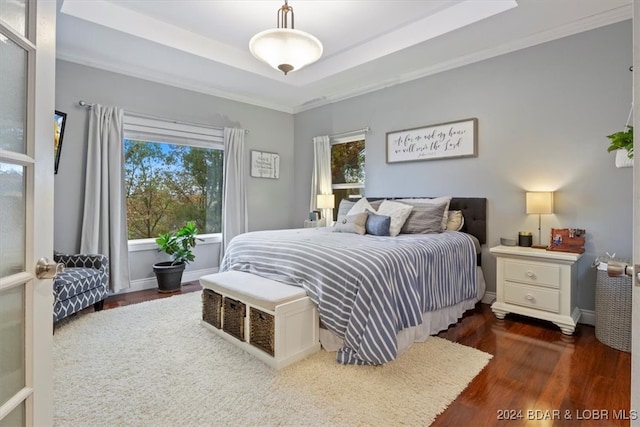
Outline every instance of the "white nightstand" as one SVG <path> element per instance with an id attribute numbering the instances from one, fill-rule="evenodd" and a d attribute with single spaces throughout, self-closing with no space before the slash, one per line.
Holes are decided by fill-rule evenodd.
<path id="1" fill-rule="evenodd" d="M 581 313 L 577 305 L 577 262 L 583 254 L 551 251 L 517 246 L 497 246 L 489 249 L 496 257 L 496 299 L 491 308 L 498 319 L 503 319 L 507 313 L 515 313 L 550 321 L 559 326 L 563 334 L 572 335 Z"/>
<path id="2" fill-rule="evenodd" d="M 325 227 L 325 220 L 323 219 L 319 219 L 321 220 L 314 221 L 307 219 L 304 222 L 304 228 L 310 228 Z"/>

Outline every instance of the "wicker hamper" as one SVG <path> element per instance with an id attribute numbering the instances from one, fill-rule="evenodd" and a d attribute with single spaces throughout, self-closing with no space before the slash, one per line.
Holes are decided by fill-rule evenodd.
<path id="1" fill-rule="evenodd" d="M 250 307 L 250 344 L 268 353 L 269 355 L 274 356 L 275 348 L 275 339 L 274 335 L 275 331 L 275 327 L 274 316 L 259 310 L 253 307 Z"/>
<path id="2" fill-rule="evenodd" d="M 227 333 L 237 338 L 242 341 L 245 341 L 244 332 L 244 326 L 246 314 L 246 305 L 240 301 L 232 299 L 233 298 L 224 297 L 223 302 L 223 330 Z"/>
<path id="3" fill-rule="evenodd" d="M 219 294 L 209 289 L 204 289 L 202 293 L 203 309 L 203 320 L 220 330 L 221 327 L 222 313 L 222 295 Z"/>
<path id="4" fill-rule="evenodd" d="M 595 328 L 596 338 L 604 344 L 624 352 L 630 352 L 631 346 L 631 324 L 632 278 L 628 276 L 620 277 L 609 277 L 606 271 L 601 270 L 597 270 L 595 309 Z"/>

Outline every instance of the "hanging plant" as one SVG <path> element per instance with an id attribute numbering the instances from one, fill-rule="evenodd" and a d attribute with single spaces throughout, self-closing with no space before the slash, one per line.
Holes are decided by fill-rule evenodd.
<path id="1" fill-rule="evenodd" d="M 633 158 L 633 126 L 626 125 L 626 131 L 617 132 L 607 136 L 610 140 L 610 144 L 606 151 L 611 152 L 617 150 L 626 150 L 628 158 Z"/>

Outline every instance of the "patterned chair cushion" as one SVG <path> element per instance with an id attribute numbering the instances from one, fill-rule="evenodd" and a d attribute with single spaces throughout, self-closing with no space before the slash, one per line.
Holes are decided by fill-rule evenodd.
<path id="1" fill-rule="evenodd" d="M 100 302 L 108 296 L 109 266 L 108 258 L 104 255 L 92 254 L 63 254 L 56 252 L 53 257 L 56 262 L 64 264 L 65 271 L 57 274 L 53 282 L 54 300 L 53 322 L 57 321 L 89 306 Z"/>

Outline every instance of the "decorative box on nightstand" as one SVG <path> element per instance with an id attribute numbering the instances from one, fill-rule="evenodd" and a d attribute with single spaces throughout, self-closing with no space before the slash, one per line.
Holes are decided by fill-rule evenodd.
<path id="1" fill-rule="evenodd" d="M 553 252 L 542 249 L 523 247 L 497 246 L 489 249 L 496 257 L 496 300 L 491 307 L 497 318 L 503 319 L 507 313 L 515 313 L 550 321 L 559 326 L 563 333 L 569 335 L 573 334 L 581 313 L 577 305 L 577 262 L 583 254 L 560 252 Z"/>

